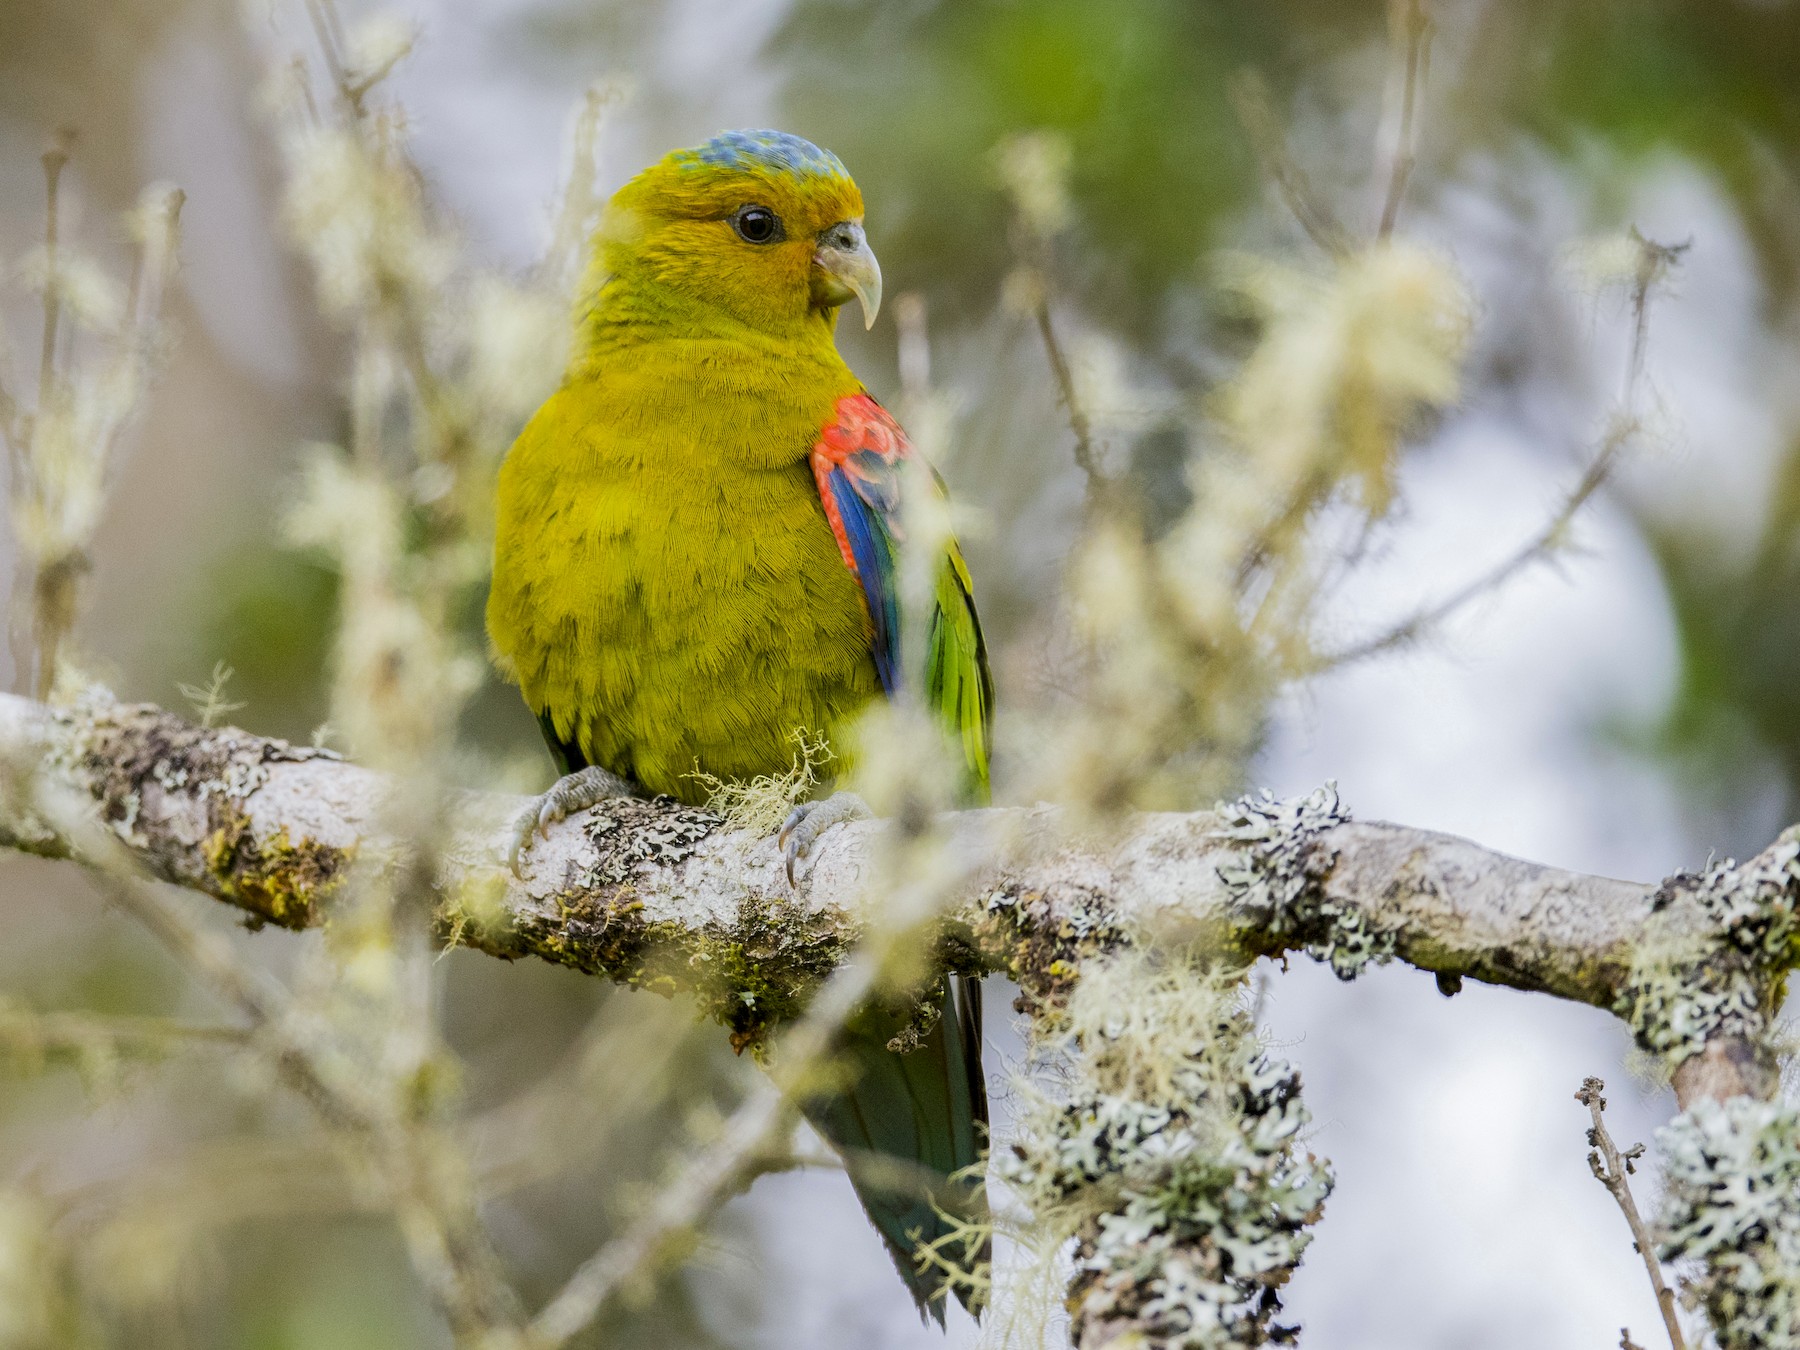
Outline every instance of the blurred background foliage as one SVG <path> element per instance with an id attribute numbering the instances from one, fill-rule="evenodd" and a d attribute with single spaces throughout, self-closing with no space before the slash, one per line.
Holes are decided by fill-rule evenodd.
<path id="1" fill-rule="evenodd" d="M 1058 314 L 1139 415 L 1115 418 L 1104 437 L 1155 521 L 1186 493 L 1189 417 L 1202 403 L 1244 337 L 1239 316 L 1218 303 L 1212 262 L 1222 248 L 1305 253 L 1309 246 L 1271 193 L 1229 92 L 1242 70 L 1264 79 L 1296 162 L 1350 227 L 1364 233 L 1380 212 L 1389 15 L 1380 0 L 756 0 L 510 0 L 501 6 L 422 0 L 406 8 L 424 35 L 405 77 L 443 107 L 531 87 L 567 108 L 597 74 L 624 75 L 634 90 L 608 161 L 617 182 L 638 163 L 717 129 L 702 119 L 775 121 L 835 149 L 860 179 L 889 286 L 927 298 L 936 360 L 962 403 L 950 479 L 989 522 L 970 542 L 1008 706 L 1029 704 L 1053 678 L 1039 662 L 1082 498 L 1065 427 L 1028 318 L 1008 294 L 1020 251 L 994 155 L 1009 134 L 1053 130 L 1070 148 L 1071 227 L 1055 246 Z M 77 227 L 94 253 L 118 248 L 112 221 L 150 178 L 179 176 L 190 196 L 186 286 L 170 299 L 180 343 L 108 517 L 83 642 L 121 694 L 182 706 L 177 687 L 227 663 L 243 726 L 305 740 L 323 723 L 336 581 L 315 559 L 283 548 L 275 527 L 305 441 L 344 438 L 340 337 L 319 317 L 275 223 L 276 169 L 256 105 L 258 31 L 223 0 L 0 0 L 0 259 L 21 257 L 42 229 L 38 152 L 56 128 L 78 128 Z M 1788 421 L 1800 256 L 1800 6 L 1775 0 L 1496 0 L 1441 9 L 1410 209 L 1424 235 L 1453 251 L 1469 193 L 1536 228 L 1530 195 L 1554 182 L 1571 233 L 1622 228 L 1643 173 L 1677 162 L 1728 201 L 1753 251 L 1762 338 L 1784 352 L 1790 387 L 1768 388 L 1768 418 Z M 1753 849 L 1800 804 L 1800 438 L 1790 436 L 1747 508 L 1698 511 L 1627 476 L 1616 489 L 1654 555 L 1677 640 L 1674 688 L 1660 717 L 1625 719 L 1625 736 L 1686 794 L 1693 836 L 1726 851 Z M 599 1022 L 666 1051 L 645 1074 L 645 1105 L 565 1174 L 522 1178 L 495 1216 L 528 1300 L 542 1299 L 618 1219 L 591 1203 L 606 1175 L 652 1177 L 682 1122 L 743 1072 L 716 1036 L 689 1033 L 690 1010 L 556 970 L 451 953 L 443 1017 L 477 1118 L 543 1078 L 569 1074 Z M 132 1347 L 367 1347 L 440 1343 L 388 1226 L 349 1214 L 260 1216 L 250 1195 L 242 1215 L 185 1256 L 176 1295 L 148 1309 L 121 1295 L 99 1339 Z M 276 1150 L 293 1127 L 228 1075 L 108 1065 L 91 1073 L 0 1078 L 0 1169 L 28 1192 L 97 1191 L 146 1160 L 225 1192 L 225 1145 L 246 1136 Z M 0 995 L 35 1008 L 192 1016 L 180 972 L 65 871 L 0 859 Z M 669 1281 L 597 1331 L 591 1342 L 645 1347 L 769 1343 L 756 1318 L 707 1315 L 689 1282 Z M 463 182 L 442 143 L 426 164 L 476 218 L 474 246 L 528 254 L 553 191 L 558 146 L 531 144 L 537 199 L 496 205 Z M 466 711 L 469 733 L 527 787 L 549 771 L 517 696 L 491 680 Z M 878 393 L 898 387 L 892 326 L 845 341 Z M 282 969 L 300 938 L 265 932 L 239 950 Z M 1484 374 L 1502 389 L 1533 363 L 1500 344 Z M 554 141 L 556 119 L 537 115 L 507 133 Z M 32 315 L 3 311 L 14 347 L 28 347 Z"/>

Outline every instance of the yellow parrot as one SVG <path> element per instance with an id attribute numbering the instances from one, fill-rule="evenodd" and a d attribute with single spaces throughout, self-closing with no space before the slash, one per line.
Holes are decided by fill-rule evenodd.
<path id="1" fill-rule="evenodd" d="M 739 781 L 788 769 L 799 731 L 831 744 L 866 706 L 911 681 L 961 747 L 971 798 L 986 798 L 993 689 L 967 568 L 953 542 L 945 552 L 927 632 L 925 670 L 901 670 L 898 574 L 900 464 L 911 452 L 902 430 L 850 371 L 834 344 L 837 309 L 854 298 L 872 327 L 881 299 L 881 271 L 864 237 L 861 193 L 837 157 L 787 132 L 744 130 L 672 153 L 621 187 L 603 214 L 567 377 L 512 446 L 500 473 L 489 632 L 499 663 L 524 693 L 564 774 L 520 828 L 523 845 L 533 830 L 613 794 L 663 794 L 695 804 L 706 798 L 700 775 Z M 977 982 L 953 981 L 939 1019 L 910 1053 L 887 1048 L 904 1019 L 872 1008 L 851 1023 L 843 1050 L 854 1079 L 840 1096 L 806 1103 L 807 1117 L 844 1156 L 857 1193 L 920 1307 L 943 1319 L 944 1276 L 917 1259 L 917 1249 L 950 1231 L 938 1209 L 977 1220 L 985 1214 L 981 1185 L 965 1172 L 981 1161 L 987 1117 Z M 781 832 L 790 877 L 827 827 L 869 813 L 858 797 L 841 792 L 796 808 Z M 934 1186 L 893 1188 L 896 1169 L 936 1177 Z M 904 1169 L 860 1168 L 868 1154 L 901 1160 Z"/>

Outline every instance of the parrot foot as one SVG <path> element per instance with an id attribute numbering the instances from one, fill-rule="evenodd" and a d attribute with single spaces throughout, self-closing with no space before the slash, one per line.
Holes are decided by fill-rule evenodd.
<path id="1" fill-rule="evenodd" d="M 778 842 L 783 855 L 788 883 L 793 887 L 798 863 L 808 857 L 814 844 L 831 826 L 852 821 L 873 818 L 874 813 L 860 796 L 849 792 L 836 792 L 821 801 L 805 802 L 797 805 L 787 817 L 778 835 Z"/>
<path id="2" fill-rule="evenodd" d="M 630 781 L 599 767 L 589 766 L 560 778 L 548 791 L 533 799 L 514 821 L 507 856 L 508 866 L 515 876 L 521 875 L 522 856 L 526 849 L 555 823 L 609 798 L 635 796 L 636 788 Z"/>

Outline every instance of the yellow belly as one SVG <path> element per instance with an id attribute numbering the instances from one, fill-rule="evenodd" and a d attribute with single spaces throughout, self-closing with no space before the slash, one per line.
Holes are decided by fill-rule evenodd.
<path id="1" fill-rule="evenodd" d="M 799 729 L 828 739 L 880 692 L 864 600 L 830 533 L 800 442 L 792 462 L 772 467 L 741 464 L 713 447 L 661 446 L 601 423 L 567 391 L 547 404 L 510 453 L 501 474 L 494 581 L 489 603 L 489 633 L 534 711 L 550 716 L 559 737 L 580 747 L 588 760 L 655 790 L 690 802 L 706 795 L 695 773 L 739 780 L 788 768 Z"/>

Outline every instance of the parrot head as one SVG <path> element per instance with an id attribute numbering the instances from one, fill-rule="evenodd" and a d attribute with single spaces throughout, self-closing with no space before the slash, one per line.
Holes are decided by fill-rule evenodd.
<path id="1" fill-rule="evenodd" d="M 866 326 L 872 326 L 881 301 L 882 273 L 863 235 L 861 194 L 837 156 L 784 131 L 724 132 L 699 147 L 675 151 L 628 182 L 611 200 L 602 221 L 595 264 L 609 278 L 626 279 L 639 296 L 686 315 L 709 308 L 756 329 L 781 334 L 812 321 L 832 327 L 838 307 L 855 298 L 860 304 Z"/>

